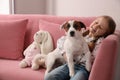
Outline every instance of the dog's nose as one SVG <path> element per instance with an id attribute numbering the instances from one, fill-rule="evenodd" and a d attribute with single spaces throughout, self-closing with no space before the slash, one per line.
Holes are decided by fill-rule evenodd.
<path id="1" fill-rule="evenodd" d="M 71 35 L 73 37 L 75 34 L 74 30 L 73 32 L 72 30 L 70 33 L 70 37 Z"/>

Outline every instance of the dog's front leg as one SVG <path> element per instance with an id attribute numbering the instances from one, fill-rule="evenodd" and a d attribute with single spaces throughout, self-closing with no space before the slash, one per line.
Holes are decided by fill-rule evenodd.
<path id="1" fill-rule="evenodd" d="M 69 69 L 69 73 L 70 77 L 73 77 L 75 73 L 74 70 L 74 66 L 73 57 L 72 53 L 66 53 L 67 60 Z"/>

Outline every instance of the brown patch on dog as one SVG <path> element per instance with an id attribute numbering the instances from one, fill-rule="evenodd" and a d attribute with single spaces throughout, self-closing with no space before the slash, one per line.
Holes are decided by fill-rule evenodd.
<path id="1" fill-rule="evenodd" d="M 80 28 L 85 28 L 86 30 L 86 27 L 84 23 L 80 21 L 74 21 L 74 25 L 73 26 L 75 29 L 80 31 L 82 29 Z"/>
<path id="2" fill-rule="evenodd" d="M 73 27 L 77 30 L 80 31 L 81 30 L 81 26 L 78 21 L 74 21 Z"/>
<path id="3" fill-rule="evenodd" d="M 86 30 L 86 27 L 84 23 L 80 21 L 74 21 L 73 26 L 76 30 L 80 31 L 82 29 L 80 28 L 85 28 Z M 63 29 L 67 32 L 69 30 L 70 26 L 71 25 L 67 22 L 63 24 L 61 28 L 65 28 Z"/>
<path id="4" fill-rule="evenodd" d="M 63 27 L 66 32 L 69 30 L 70 26 L 70 25 L 67 21 L 66 23 L 62 25 L 62 29 Z"/>

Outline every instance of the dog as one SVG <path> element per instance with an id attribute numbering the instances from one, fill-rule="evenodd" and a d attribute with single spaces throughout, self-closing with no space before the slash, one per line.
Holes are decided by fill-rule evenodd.
<path id="1" fill-rule="evenodd" d="M 62 24 L 60 27 L 65 30 L 66 38 L 63 44 L 63 47 L 66 54 L 68 66 L 70 71 L 70 74 L 69 74 L 71 77 L 74 76 L 75 72 L 74 71 L 74 64 L 73 60 L 76 59 L 74 58 L 81 59 L 81 57 L 83 54 L 83 52 L 85 56 L 86 54 L 86 67 L 87 65 L 86 69 L 89 70 L 90 70 L 91 65 L 90 64 L 90 52 L 87 44 L 84 39 L 82 35 L 81 29 L 84 28 L 86 28 L 84 24 L 83 23 L 83 22 L 73 20 L 69 20 L 71 21 L 68 21 Z M 56 60 L 58 60 L 62 62 L 62 64 L 66 63 L 66 62 L 63 56 L 60 52 L 61 52 L 59 48 L 57 47 L 55 50 L 47 55 L 45 65 L 46 65 L 46 69 L 45 76 L 52 70 L 53 65 L 54 65 Z M 79 55 L 81 56 L 78 56 Z"/>
<path id="2" fill-rule="evenodd" d="M 86 28 L 83 22 L 71 20 L 72 21 L 69 21 L 64 24 L 63 24 L 62 28 L 65 30 L 66 34 L 66 39 L 64 43 L 64 49 L 66 53 L 67 61 L 69 69 L 70 74 L 69 72 L 70 77 L 73 77 L 75 73 L 74 68 L 74 60 L 78 60 L 77 64 L 78 63 L 80 63 L 84 61 L 86 66 L 85 66 L 88 71 L 90 71 L 91 67 L 91 53 L 89 49 L 88 45 L 84 38 L 82 34 L 82 30 L 80 29 L 85 28 Z"/>

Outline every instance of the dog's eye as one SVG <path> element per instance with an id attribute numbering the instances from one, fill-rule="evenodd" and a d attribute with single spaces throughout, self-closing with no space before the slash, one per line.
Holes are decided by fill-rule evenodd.
<path id="1" fill-rule="evenodd" d="M 68 24 L 67 26 L 68 30 L 70 28 L 70 24 Z"/>
<path id="2" fill-rule="evenodd" d="M 77 30 L 77 29 L 80 27 L 76 24 L 75 23 L 73 27 Z"/>

